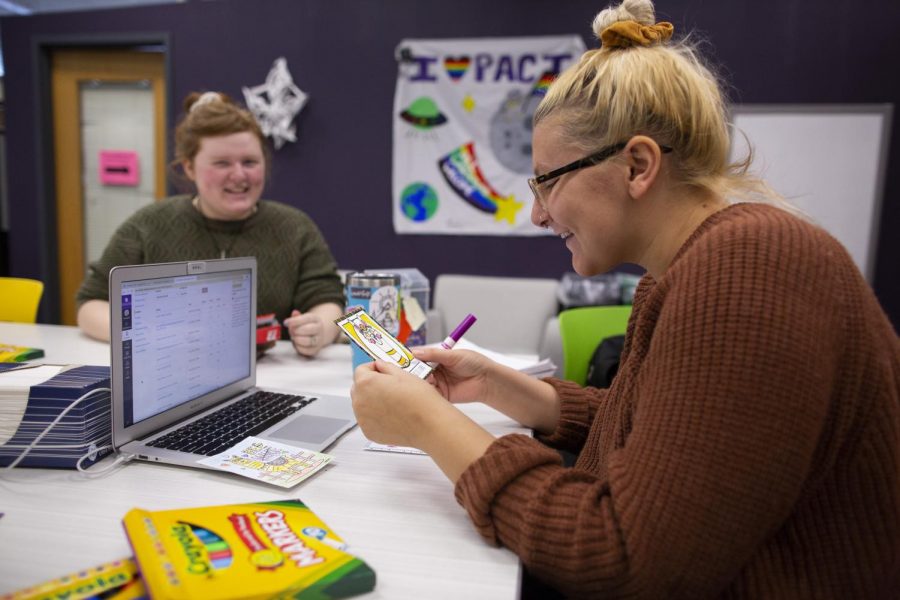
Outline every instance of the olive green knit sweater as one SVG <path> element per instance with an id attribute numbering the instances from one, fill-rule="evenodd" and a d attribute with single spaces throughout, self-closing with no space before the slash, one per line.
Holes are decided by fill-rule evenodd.
<path id="1" fill-rule="evenodd" d="M 696 230 L 659 281 L 645 277 L 638 290 L 619 372 L 609 390 L 583 389 L 569 382 L 551 380 L 562 401 L 560 427 L 544 442 L 579 453 L 575 467 L 563 468 L 557 452 L 524 435 L 502 436 L 462 474 L 455 493 L 483 536 L 516 552 L 531 572 L 576 598 L 705 598 L 814 599 L 897 598 L 900 591 L 900 341 L 875 298 L 842 246 L 825 232 L 771 206 L 739 204 L 713 215 Z"/>
<path id="2" fill-rule="evenodd" d="M 114 234 L 100 259 L 92 264 L 77 294 L 78 305 L 90 299 L 108 300 L 108 273 L 113 266 L 122 265 L 220 258 L 223 252 L 229 257 L 255 256 L 258 264 L 258 293 L 257 308 L 259 314 L 274 313 L 281 322 L 294 308 L 304 311 L 320 303 L 333 302 L 344 306 L 344 294 L 333 258 L 319 230 L 310 218 L 300 210 L 277 202 L 259 201 L 257 212 L 244 221 L 219 221 L 206 219 L 192 205 L 189 196 L 177 196 L 142 208 L 124 222 Z"/>

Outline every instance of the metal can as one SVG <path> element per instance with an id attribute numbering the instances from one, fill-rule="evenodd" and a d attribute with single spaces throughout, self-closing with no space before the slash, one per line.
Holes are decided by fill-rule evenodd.
<path id="1" fill-rule="evenodd" d="M 389 333 L 396 337 L 400 328 L 401 304 L 400 287 L 401 279 L 398 274 L 388 273 L 374 273 L 354 272 L 347 275 L 346 284 L 347 310 L 359 305 Z M 364 352 L 358 348 L 353 347 L 353 368 L 372 359 Z"/>
<path id="2" fill-rule="evenodd" d="M 400 276 L 392 273 L 367 273 L 357 272 L 349 275 L 347 279 L 347 307 L 360 306 L 386 330 L 395 336 L 399 333 L 401 304 L 400 297 Z"/>

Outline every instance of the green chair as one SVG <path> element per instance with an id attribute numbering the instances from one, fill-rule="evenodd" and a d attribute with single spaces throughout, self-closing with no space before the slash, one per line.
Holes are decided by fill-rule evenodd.
<path id="1" fill-rule="evenodd" d="M 563 356 L 563 379 L 572 381 L 585 386 L 589 363 L 594 351 L 602 340 L 608 337 L 625 333 L 632 308 L 631 305 L 615 306 L 598 306 L 582 307 L 563 310 L 559 315 L 559 326 Z"/>
<path id="2" fill-rule="evenodd" d="M 43 292 L 44 284 L 40 281 L 31 279 L 8 277 L 0 277 L 0 321 L 7 321 L 23 323 L 35 323 L 39 304 Z"/>

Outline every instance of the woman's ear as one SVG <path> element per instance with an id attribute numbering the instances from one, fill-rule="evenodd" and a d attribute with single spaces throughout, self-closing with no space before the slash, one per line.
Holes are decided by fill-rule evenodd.
<path id="1" fill-rule="evenodd" d="M 629 178 L 628 185 L 631 196 L 635 198 L 641 198 L 650 190 L 655 182 L 661 167 L 662 155 L 659 145 L 653 140 L 647 136 L 639 135 L 630 139 L 623 152 L 629 172 Z"/>
<path id="2" fill-rule="evenodd" d="M 187 160 L 183 160 L 181 164 L 185 174 L 191 181 L 195 181 L 195 173 L 193 167 L 192 161 Z"/>

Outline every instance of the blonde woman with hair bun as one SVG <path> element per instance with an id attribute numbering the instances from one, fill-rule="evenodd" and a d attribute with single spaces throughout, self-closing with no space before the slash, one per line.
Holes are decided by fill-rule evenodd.
<path id="1" fill-rule="evenodd" d="M 175 159 L 170 166 L 191 191 L 145 206 L 128 218 L 115 232 L 99 260 L 92 262 L 77 295 L 79 327 L 88 335 L 108 342 L 110 332 L 108 294 L 108 274 L 113 266 L 253 256 L 257 259 L 259 284 L 257 304 L 259 314 L 274 313 L 298 354 L 311 357 L 338 338 L 339 332 L 333 321 L 343 313 L 344 293 L 333 256 L 318 227 L 305 212 L 283 203 L 261 199 L 270 163 L 267 141 L 253 115 L 222 92 L 209 91 L 189 93 L 184 102 L 184 114 L 175 130 Z"/>
<path id="2" fill-rule="evenodd" d="M 532 222 L 553 232 L 570 251 L 575 271 L 589 277 L 628 262 L 647 271 L 637 290 L 618 372 L 609 389 L 596 389 L 553 378 L 535 380 L 466 350 L 420 349 L 417 358 L 441 365 L 428 383 L 381 362 L 358 368 L 351 394 L 360 427 L 375 442 L 418 447 L 427 452 L 455 485 L 455 496 L 486 541 L 517 553 L 527 571 L 522 597 L 625 598 L 897 598 L 900 580 L 900 340 L 847 251 L 829 234 L 781 207 L 763 184 L 747 175 L 747 162 L 729 163 L 729 131 L 722 87 L 695 47 L 674 35 L 672 23 L 657 22 L 651 2 L 628 0 L 599 14 L 593 24 L 601 45 L 587 52 L 555 81 L 534 115 Z M 496 438 L 465 417 L 453 404 L 480 400 L 535 430 L 535 438 L 514 434 Z M 556 449 L 575 454 L 574 465 L 565 467 Z"/>

